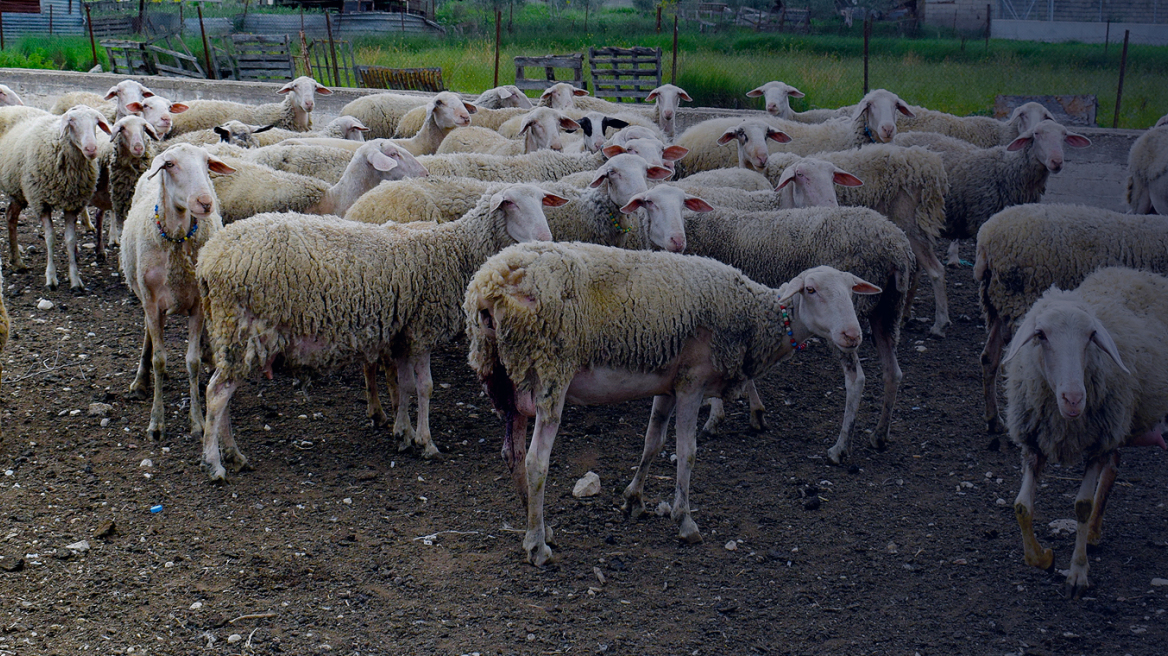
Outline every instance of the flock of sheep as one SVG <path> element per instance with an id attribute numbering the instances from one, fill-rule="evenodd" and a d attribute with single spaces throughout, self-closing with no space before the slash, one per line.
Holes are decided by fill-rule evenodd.
<path id="1" fill-rule="evenodd" d="M 437 455 L 429 424 L 430 352 L 466 332 L 471 365 L 505 424 L 502 453 L 529 514 L 524 550 L 536 566 L 553 557 L 542 503 L 549 459 L 564 404 L 605 404 L 653 396 L 642 461 L 624 494 L 629 514 L 644 513 L 643 484 L 676 416 L 677 474 L 672 514 L 684 541 L 702 540 L 687 501 L 701 404 L 711 403 L 705 433 L 717 431 L 725 400 L 748 395 L 752 427 L 765 428 L 763 403 L 752 381 L 818 336 L 838 352 L 845 378 L 845 412 L 830 461 L 846 460 L 866 378 L 858 354 L 865 325 L 878 352 L 883 381 L 881 412 L 870 443 L 885 446 L 900 381 L 896 344 L 923 269 L 936 299 L 932 334 L 943 338 L 950 323 L 937 240 L 977 237 L 975 275 L 989 335 L 982 358 L 988 429 L 1008 432 L 1023 450 L 1024 476 L 1015 507 L 1029 565 L 1053 568 L 1051 552 L 1040 547 L 1032 529 L 1035 486 L 1046 460 L 1088 463 L 1075 507 L 1079 528 L 1066 589 L 1075 596 L 1087 589 L 1086 543 L 1100 540 L 1100 520 L 1123 446 L 1164 445 L 1162 431 L 1168 407 L 1168 224 L 1149 214 L 1168 213 L 1168 124 L 1151 129 L 1131 149 L 1128 215 L 1085 206 L 1039 205 L 1049 175 L 1062 170 L 1065 147 L 1087 148 L 1091 141 L 1060 126 L 1040 104 L 1022 105 L 1007 121 L 957 116 L 909 105 L 888 90 L 874 90 L 852 107 L 795 113 L 787 100 L 804 94 L 778 81 L 745 94 L 765 99 L 766 112 L 707 120 L 677 133 L 677 107 L 690 96 L 672 84 L 653 90 L 651 107 L 609 103 L 563 83 L 547 89 L 535 106 L 513 86 L 492 89 L 470 103 L 450 91 L 426 97 L 381 92 L 350 102 L 336 120 L 313 132 L 314 97 L 332 91 L 305 76 L 280 87 L 283 102 L 256 105 L 200 100 L 173 103 L 128 79 L 105 94 L 68 93 L 49 111 L 24 106 L 11 88 L 0 87 L 0 192 L 8 194 L 9 266 L 27 269 L 16 233 L 23 208 L 41 217 L 46 243 L 46 286 L 57 287 L 52 211 L 63 212 L 70 285 L 80 289 L 76 223 L 96 206 L 97 256 L 118 244 L 122 273 L 144 310 L 144 340 L 131 395 L 154 394 L 148 433 L 157 439 L 165 432 L 163 325 L 168 314 L 187 316 L 190 432 L 203 441 L 203 463 L 212 481 L 248 465 L 232 436 L 229 403 L 241 381 L 277 363 L 317 370 L 362 366 L 370 419 L 384 426 L 392 421 L 380 402 L 377 379 L 386 372 L 398 448 Z M 996 382 L 1000 365 L 1007 364 L 1007 421 L 998 418 Z M 214 366 L 201 407 L 200 373 L 209 359 Z M 0 302 L 0 349 L 6 340 L 9 320 Z"/>

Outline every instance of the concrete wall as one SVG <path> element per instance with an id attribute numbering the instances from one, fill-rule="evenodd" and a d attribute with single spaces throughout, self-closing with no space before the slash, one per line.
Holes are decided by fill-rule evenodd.
<path id="1" fill-rule="evenodd" d="M 1106 23 L 1092 22 L 1074 22 L 1019 20 L 1004 20 L 995 18 L 992 23 L 991 34 L 993 38 L 1050 42 L 1064 42 L 1075 41 L 1085 43 L 1103 43 L 1108 27 Z M 1122 43 L 1125 30 L 1131 30 L 1130 43 L 1149 45 L 1168 45 L 1168 24 L 1110 23 L 1110 43 Z"/>
<path id="2" fill-rule="evenodd" d="M 926 0 L 924 22 L 929 25 L 968 32 L 984 33 L 986 21 L 986 9 L 989 4 L 991 13 L 996 21 L 998 0 L 990 2 L 983 0 Z"/>

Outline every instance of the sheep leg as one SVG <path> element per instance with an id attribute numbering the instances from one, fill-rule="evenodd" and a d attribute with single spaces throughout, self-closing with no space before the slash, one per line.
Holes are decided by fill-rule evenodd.
<path id="1" fill-rule="evenodd" d="M 414 430 L 409 419 L 409 403 L 410 395 L 415 392 L 416 386 L 414 371 L 408 358 L 400 358 L 395 361 L 397 373 L 397 400 L 396 415 L 393 430 L 393 437 L 398 440 L 398 452 L 404 451 L 410 447 L 414 440 Z"/>
<path id="2" fill-rule="evenodd" d="M 229 402 L 238 385 L 235 381 L 226 379 L 223 368 L 217 368 L 212 375 L 207 387 L 206 396 L 207 414 L 203 442 L 202 466 L 207 472 L 209 479 L 214 482 L 226 481 L 226 471 L 221 463 L 219 446 L 221 436 L 229 437 L 231 432 L 230 417 L 228 411 Z"/>
<path id="3" fill-rule="evenodd" d="M 930 330 L 931 334 L 940 337 L 944 337 L 948 327 L 952 324 L 949 317 L 945 281 L 945 271 L 934 250 L 934 246 L 927 240 L 916 238 L 910 238 L 910 244 L 920 267 L 929 277 L 933 288 L 935 304 L 935 319 L 934 324 Z M 906 299 L 906 317 L 909 312 L 910 303 L 911 299 Z M 914 272 L 914 287 L 919 274 Z"/>
<path id="4" fill-rule="evenodd" d="M 191 434 L 194 439 L 201 440 L 204 430 L 203 422 L 204 418 L 200 401 L 199 386 L 202 360 L 202 337 L 204 321 L 204 315 L 200 304 L 196 304 L 192 309 L 191 314 L 188 319 L 188 344 L 185 361 L 189 381 Z"/>
<path id="5" fill-rule="evenodd" d="M 1075 548 L 1071 560 L 1071 565 L 1065 585 L 1065 593 L 1068 598 L 1079 598 L 1089 587 L 1088 575 L 1089 565 L 1087 553 L 1088 525 L 1094 513 L 1094 499 L 1100 480 L 1100 476 L 1109 459 L 1106 455 L 1092 459 L 1088 465 L 1075 502 L 1077 525 Z"/>
<path id="6" fill-rule="evenodd" d="M 102 262 L 106 261 L 106 252 L 105 248 L 106 242 L 104 228 L 106 212 L 98 208 L 94 229 L 96 241 L 95 257 L 97 261 Z M 85 210 L 83 214 L 88 217 L 88 210 Z"/>
<path id="7" fill-rule="evenodd" d="M 79 274 L 79 270 L 77 262 L 78 258 L 78 249 L 76 231 L 76 227 L 78 212 L 74 211 L 66 211 L 63 213 L 64 233 L 65 242 L 69 265 L 69 276 L 71 289 L 85 289 Z"/>
<path id="8" fill-rule="evenodd" d="M 1034 502 L 1038 479 L 1042 472 L 1046 458 L 1040 453 L 1023 455 L 1023 475 L 1018 495 L 1014 503 L 1015 514 L 1022 533 L 1025 562 L 1029 565 L 1050 571 L 1053 569 L 1053 552 L 1049 549 L 1044 549 L 1037 540 L 1033 530 Z"/>
<path id="9" fill-rule="evenodd" d="M 149 438 L 156 441 L 163 437 L 165 429 L 165 405 L 163 397 L 166 362 L 166 354 L 163 338 L 163 330 L 165 322 L 165 311 L 158 307 L 157 301 L 148 294 L 144 302 L 144 310 L 146 331 L 152 344 L 153 400 L 148 431 Z"/>
<path id="10" fill-rule="evenodd" d="M 858 352 L 846 353 L 840 352 L 840 360 L 844 371 L 846 393 L 845 410 L 842 428 L 836 443 L 829 450 L 828 455 L 831 462 L 838 465 L 848 458 L 850 451 L 850 443 L 865 382 L 865 377 L 859 359 Z"/>
<path id="11" fill-rule="evenodd" d="M 121 232 L 120 217 L 117 212 L 112 210 L 105 213 L 109 218 L 109 223 L 110 225 L 108 239 L 108 245 L 120 245 L 120 236 Z"/>
<path id="12" fill-rule="evenodd" d="M 545 525 L 543 512 L 544 498 L 550 455 L 560 423 L 567 390 L 566 384 L 558 393 L 552 390 L 542 397 L 536 408 L 536 416 L 533 436 L 525 460 L 527 479 L 527 506 L 528 528 L 523 544 L 530 563 L 538 567 L 552 561 L 553 555 L 547 543 L 552 541 L 551 532 Z"/>
<path id="13" fill-rule="evenodd" d="M 46 270 L 45 274 L 47 287 L 52 290 L 56 290 L 59 285 L 57 276 L 54 256 L 55 242 L 55 237 L 51 220 L 51 210 L 42 214 L 42 225 L 46 247 Z"/>
<path id="14" fill-rule="evenodd" d="M 716 435 L 719 427 L 725 416 L 724 399 L 714 397 L 708 400 L 708 404 L 710 409 L 708 418 L 702 428 L 702 432 L 703 436 L 709 436 Z"/>
<path id="15" fill-rule="evenodd" d="M 153 345 L 149 329 L 144 326 L 144 335 L 139 364 L 137 370 L 136 375 L 130 386 L 127 396 L 139 399 L 145 399 L 150 369 L 150 363 L 152 359 Z"/>
<path id="16" fill-rule="evenodd" d="M 28 271 L 28 267 L 23 258 L 21 249 L 18 242 L 17 227 L 20 214 L 25 206 L 14 199 L 10 199 L 10 203 L 7 209 L 7 216 L 11 265 L 15 271 Z"/>
<path id="17" fill-rule="evenodd" d="M 689 503 L 689 493 L 690 479 L 696 456 L 696 439 L 697 421 L 703 394 L 699 390 L 680 393 L 676 402 L 676 418 L 675 422 L 677 462 L 676 491 L 671 517 L 679 526 L 679 539 L 690 544 L 702 543 L 702 537 L 696 524 L 692 518 Z"/>
<path id="18" fill-rule="evenodd" d="M 947 251 L 946 265 L 955 268 L 960 266 L 959 247 L 959 241 L 955 239 L 951 241 Z"/>
<path id="19" fill-rule="evenodd" d="M 1098 545 L 1102 538 L 1101 523 L 1111 489 L 1115 481 L 1120 460 L 1119 451 L 1113 451 L 1107 458 L 1103 468 L 1095 494 L 1091 517 L 1088 526 L 1087 540 L 1089 545 Z"/>
<path id="20" fill-rule="evenodd" d="M 768 427 L 765 417 L 766 410 L 758 392 L 753 378 L 746 383 L 746 391 L 750 406 L 750 424 L 752 429 L 759 432 L 765 431 Z"/>
<path id="21" fill-rule="evenodd" d="M 989 320 L 986 342 L 980 357 L 983 373 L 982 379 L 985 402 L 985 418 L 988 433 L 995 434 L 1004 432 L 1005 427 L 999 415 L 997 399 L 997 380 L 1003 348 L 1006 342 L 1006 332 L 1003 319 L 997 315 Z"/>
<path id="22" fill-rule="evenodd" d="M 389 419 L 384 410 L 379 398 L 377 378 L 379 367 L 378 361 L 374 361 L 363 364 L 363 370 L 365 381 L 367 401 L 367 417 L 372 420 L 375 426 L 384 426 L 389 423 Z"/>
<path id="23" fill-rule="evenodd" d="M 82 221 L 82 228 L 91 232 L 96 232 L 98 228 L 95 225 L 87 209 L 83 209 L 81 213 Z M 100 226 L 100 213 L 99 215 L 98 226 Z M 98 209 L 99 214 L 102 210 Z"/>
<path id="24" fill-rule="evenodd" d="M 429 459 L 438 455 L 439 451 L 432 441 L 431 431 L 429 425 L 429 407 L 433 389 L 433 385 L 430 364 L 430 353 L 427 352 L 411 360 L 415 384 L 415 388 L 418 400 L 417 419 L 417 426 L 414 436 L 414 443 L 422 449 L 422 458 Z"/>
<path id="25" fill-rule="evenodd" d="M 623 493 L 625 501 L 621 509 L 636 520 L 646 512 L 643 496 L 644 485 L 651 462 L 659 455 L 662 450 L 669 420 L 675 410 L 677 399 L 672 395 L 658 395 L 653 398 L 651 414 L 646 431 L 643 454 L 635 476 Z"/>
<path id="26" fill-rule="evenodd" d="M 893 334 L 893 327 L 884 319 L 870 318 L 873 339 L 881 364 L 884 391 L 880 417 L 870 439 L 872 447 L 882 450 L 889 441 L 891 418 L 898 392 L 899 385 L 903 378 L 903 373 L 899 366 L 896 354 L 896 345 Z M 857 398 L 862 392 L 863 382 L 862 373 L 858 383 Z"/>

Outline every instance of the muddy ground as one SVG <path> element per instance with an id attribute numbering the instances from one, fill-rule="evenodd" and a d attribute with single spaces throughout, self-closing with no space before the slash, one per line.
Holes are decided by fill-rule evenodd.
<path id="1" fill-rule="evenodd" d="M 44 243 L 25 220 L 22 242 L 35 245 L 29 273 L 3 272 L 15 331 L 7 349 L 0 399 L 0 654 L 663 654 L 1164 654 L 1168 587 L 1153 586 L 1153 579 L 1168 578 L 1167 454 L 1148 449 L 1127 452 L 1105 524 L 1105 543 L 1090 557 L 1094 589 L 1081 601 L 1062 598 L 1062 577 L 1025 566 L 1011 506 L 1020 477 L 1017 449 L 987 450 L 977 359 L 983 336 L 969 267 L 950 272 L 954 329 L 944 341 L 925 338 L 928 323 L 913 322 L 902 337 L 900 356 L 905 376 L 887 452 L 857 447 L 850 469 L 830 466 L 824 457 L 842 418 L 843 382 L 837 359 L 818 343 L 761 381 L 772 427 L 762 435 L 749 432 L 744 403 L 732 404 L 724 435 L 700 441 L 691 499 L 706 542 L 682 546 L 668 517 L 627 521 L 614 500 L 633 475 L 650 402 L 568 410 L 552 458 L 546 514 L 558 537 L 558 563 L 540 570 L 526 564 L 520 543 L 525 520 L 499 455 L 501 428 L 464 363 L 465 344 L 456 343 L 436 354 L 432 426 L 445 460 L 430 462 L 394 450 L 387 432 L 368 426 L 359 372 L 318 379 L 305 392 L 291 374 L 242 386 L 232 405 L 238 442 L 256 468 L 218 486 L 206 482 L 185 418 L 184 323 L 169 322 L 168 436 L 154 444 L 145 435 L 149 403 L 125 399 L 141 341 L 142 312 L 110 262 L 98 264 L 83 250 L 85 293 L 43 288 Z M 1074 538 L 1049 535 L 1048 522 L 1070 517 L 1081 468 L 1053 468 L 1043 482 L 1037 505 L 1039 536 L 1067 568 Z M 873 427 L 880 374 L 874 351 L 864 343 L 868 383 L 859 426 Z M 673 471 L 668 446 L 646 489 L 652 503 L 671 496 Z M 575 500 L 570 489 L 588 470 L 599 474 L 604 489 L 595 499 Z M 94 402 L 111 404 L 107 423 L 87 411 Z M 808 485 L 821 500 L 818 509 L 805 508 Z M 927 299 L 917 314 L 932 317 Z"/>

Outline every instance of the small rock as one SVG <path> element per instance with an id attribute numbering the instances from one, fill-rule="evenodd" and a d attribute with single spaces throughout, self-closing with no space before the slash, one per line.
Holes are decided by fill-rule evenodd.
<path id="1" fill-rule="evenodd" d="M 1049 523 L 1050 534 L 1054 537 L 1065 537 L 1077 533 L 1077 522 L 1073 519 L 1058 519 Z"/>
<path id="2" fill-rule="evenodd" d="M 1008 502 L 1003 498 L 999 498 L 994 502 L 999 506 L 1006 506 Z"/>
<path id="3" fill-rule="evenodd" d="M 106 403 L 96 402 L 89 404 L 87 416 L 94 417 L 107 417 L 109 412 L 112 410 L 112 405 Z"/>
<path id="4" fill-rule="evenodd" d="M 928 350 L 926 346 L 922 345 L 918 345 L 914 347 L 917 352 L 925 352 Z"/>
<path id="5" fill-rule="evenodd" d="M 23 558 L 6 558 L 0 561 L 0 569 L 9 572 L 18 572 L 24 569 L 25 562 Z"/>
<path id="6" fill-rule="evenodd" d="M 190 610 L 198 610 L 202 608 L 204 603 L 197 601 L 190 605 Z"/>
<path id="7" fill-rule="evenodd" d="M 105 538 L 116 534 L 117 530 L 115 522 L 112 520 L 108 520 L 100 525 L 94 535 L 98 538 Z"/>
<path id="8" fill-rule="evenodd" d="M 736 551 L 738 547 L 736 540 L 729 540 L 723 547 L 728 551 Z"/>
<path id="9" fill-rule="evenodd" d="M 671 515 L 672 508 L 670 504 L 665 501 L 660 501 L 655 510 L 655 514 L 659 516 L 663 517 Z"/>
<path id="10" fill-rule="evenodd" d="M 803 505 L 804 510 L 815 510 L 819 508 L 821 504 L 820 500 L 818 496 L 813 496 L 804 500 Z"/>
<path id="11" fill-rule="evenodd" d="M 593 566 L 593 571 L 597 578 L 601 586 L 606 585 L 606 578 L 602 571 L 598 566 Z"/>
<path id="12" fill-rule="evenodd" d="M 361 482 L 377 480 L 378 474 L 375 470 L 368 469 L 357 473 L 355 477 L 357 481 L 363 481 Z"/>
<path id="13" fill-rule="evenodd" d="M 890 542 L 885 546 L 885 551 L 890 554 L 894 554 L 898 553 L 898 545 L 894 542 Z"/>
<path id="14" fill-rule="evenodd" d="M 242 636 L 239 634 L 231 634 L 227 639 L 228 644 L 233 644 L 238 642 L 242 640 Z"/>
<path id="15" fill-rule="evenodd" d="M 1157 587 L 1168 586 L 1168 579 L 1160 578 L 1155 578 L 1151 580 L 1151 585 Z"/>
<path id="16" fill-rule="evenodd" d="M 38 302 L 36 308 L 43 311 L 51 310 L 54 306 L 53 302 L 49 300 L 41 298 Z"/>
<path id="17" fill-rule="evenodd" d="M 90 548 L 90 543 L 86 540 L 82 540 L 65 546 L 65 549 L 82 553 L 87 552 Z"/>
<path id="18" fill-rule="evenodd" d="M 347 497 L 342 500 L 343 504 L 347 505 L 351 505 L 352 503 L 352 499 L 351 497 Z"/>
<path id="19" fill-rule="evenodd" d="M 101 419 L 100 426 L 104 428 L 109 426 L 110 422 L 111 422 L 110 418 L 106 417 Z"/>
<path id="20" fill-rule="evenodd" d="M 860 469 L 858 465 L 854 464 L 853 464 L 849 466 L 848 471 L 849 474 L 855 474 L 859 473 Z"/>
<path id="21" fill-rule="evenodd" d="M 153 467 L 153 462 L 149 459 L 143 459 L 138 467 L 143 468 L 149 468 Z"/>
<path id="22" fill-rule="evenodd" d="M 578 480 L 573 489 L 573 497 L 580 498 L 596 496 L 601 490 L 599 477 L 596 473 L 589 471 L 582 478 Z"/>
<path id="23" fill-rule="evenodd" d="M 75 410 L 70 410 L 68 413 L 69 416 L 76 416 L 80 415 L 82 411 L 79 409 L 73 409 Z"/>

